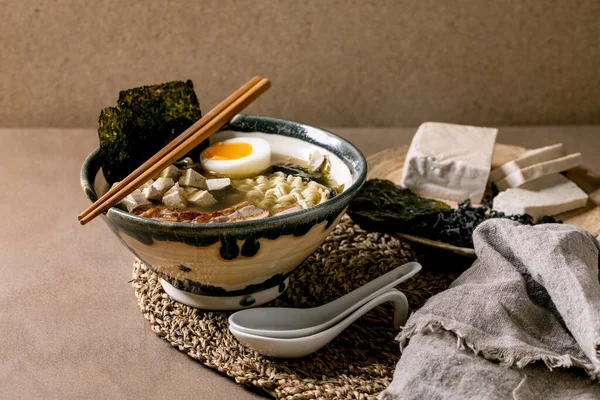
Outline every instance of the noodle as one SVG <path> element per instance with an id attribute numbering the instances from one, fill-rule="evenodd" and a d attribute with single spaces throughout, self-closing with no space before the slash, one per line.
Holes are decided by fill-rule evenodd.
<path id="1" fill-rule="evenodd" d="M 328 188 L 314 181 L 305 182 L 300 176 L 288 175 L 280 171 L 267 175 L 261 175 L 254 178 L 250 178 L 238 180 L 232 180 L 232 186 L 246 195 L 246 199 L 256 206 L 269 211 L 274 215 L 279 209 L 297 204 L 303 208 L 308 208 L 326 201 L 330 198 L 330 193 Z"/>

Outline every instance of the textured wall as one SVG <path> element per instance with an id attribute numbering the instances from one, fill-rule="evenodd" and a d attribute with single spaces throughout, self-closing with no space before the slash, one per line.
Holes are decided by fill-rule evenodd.
<path id="1" fill-rule="evenodd" d="M 175 79 L 193 79 L 204 112 L 256 73 L 271 78 L 274 87 L 247 111 L 330 126 L 413 125 L 429 119 L 478 124 L 533 124 L 600 123 L 600 1 L 519 0 L 507 1 L 473 1 L 417 0 L 413 1 L 357 0 L 254 1 L 210 0 L 196 1 L 0 0 L 0 126 L 37 126 L 80 127 L 95 126 L 100 108 L 113 104 L 119 89 Z"/>

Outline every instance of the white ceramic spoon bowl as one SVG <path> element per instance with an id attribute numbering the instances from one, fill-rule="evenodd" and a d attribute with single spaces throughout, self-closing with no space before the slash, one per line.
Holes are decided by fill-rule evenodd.
<path id="1" fill-rule="evenodd" d="M 302 309 L 296 308 L 281 308 L 271 307 L 248 309 L 234 313 L 229 318 L 229 326 L 239 332 L 244 332 L 251 335 L 266 336 L 277 338 L 289 338 L 309 336 L 324 330 L 336 324 L 355 310 L 372 299 L 405 281 L 421 270 L 421 265 L 416 262 L 409 262 L 381 276 L 345 295 L 333 301 L 318 307 Z"/>
<path id="2" fill-rule="evenodd" d="M 405 323 L 408 316 L 408 302 L 405 295 L 401 292 L 395 289 L 390 289 L 372 299 L 339 323 L 327 329 L 312 335 L 308 336 L 292 338 L 276 338 L 250 334 L 238 330 L 232 326 L 228 326 L 231 333 L 245 346 L 254 350 L 263 355 L 281 358 L 296 358 L 308 355 L 318 350 L 327 344 L 357 319 L 375 307 L 383 303 L 390 301 L 394 303 L 394 328 L 398 329 L 401 325 Z"/>

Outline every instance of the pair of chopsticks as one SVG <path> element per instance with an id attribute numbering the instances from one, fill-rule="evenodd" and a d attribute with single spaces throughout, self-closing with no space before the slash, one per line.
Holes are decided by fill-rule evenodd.
<path id="1" fill-rule="evenodd" d="M 197 146 L 229 121 L 271 87 L 269 79 L 256 76 L 251 79 L 168 144 L 143 164 L 112 188 L 78 216 L 79 221 L 83 225 L 116 204 L 144 183 Z"/>

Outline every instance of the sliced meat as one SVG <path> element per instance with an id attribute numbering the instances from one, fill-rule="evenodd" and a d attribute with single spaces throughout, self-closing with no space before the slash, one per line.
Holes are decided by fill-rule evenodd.
<path id="1" fill-rule="evenodd" d="M 224 221 L 222 217 L 217 220 L 211 220 L 211 222 L 235 222 L 239 221 L 261 219 L 270 216 L 270 211 L 259 208 L 253 205 L 248 205 L 237 210 L 232 213 L 225 216 L 228 219 Z"/>
<path id="2" fill-rule="evenodd" d="M 204 215 L 206 215 L 206 213 L 199 212 L 195 211 L 182 211 L 184 212 L 180 212 L 178 216 L 180 221 L 192 221 Z"/>
<path id="3" fill-rule="evenodd" d="M 224 210 L 219 210 L 220 215 L 227 215 L 232 213 L 239 209 L 240 209 L 249 205 L 250 205 L 250 202 L 248 201 L 243 201 L 228 208 L 222 209 Z"/>
<path id="4" fill-rule="evenodd" d="M 269 211 L 267 210 L 259 209 L 257 209 L 261 211 L 247 216 L 241 216 L 231 217 L 230 215 L 228 222 L 233 222 L 250 220 L 254 220 L 266 218 L 270 216 L 271 215 Z"/>
<path id="5" fill-rule="evenodd" d="M 303 209 L 298 203 L 285 207 L 283 207 L 278 210 L 275 215 L 279 215 L 288 214 L 293 212 L 302 210 Z"/>
<path id="6" fill-rule="evenodd" d="M 160 210 L 158 208 L 154 207 L 140 213 L 139 215 L 143 217 L 150 218 L 151 218 L 159 214 Z M 135 209 L 134 211 L 136 211 Z"/>

